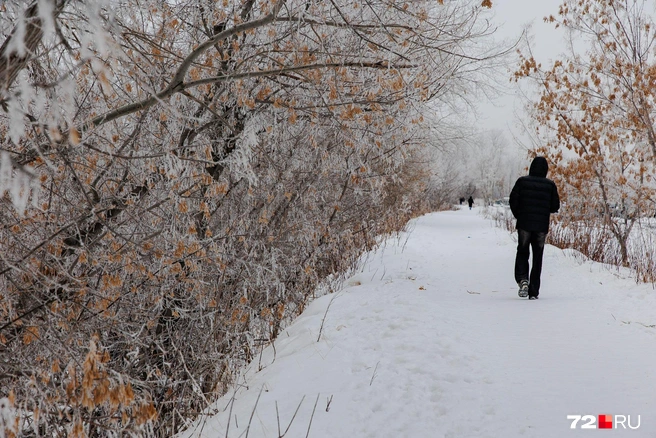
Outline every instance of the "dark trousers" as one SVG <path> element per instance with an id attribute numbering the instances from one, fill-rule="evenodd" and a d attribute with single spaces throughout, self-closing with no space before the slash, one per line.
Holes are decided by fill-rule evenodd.
<path id="1" fill-rule="evenodd" d="M 518 244 L 515 265 L 515 279 L 518 284 L 522 280 L 529 280 L 529 296 L 539 296 L 540 280 L 544 247 L 547 233 L 543 232 L 527 231 L 518 229 Z M 529 257 L 530 255 L 529 244 L 533 254 L 532 259 L 532 266 L 529 279 Z"/>

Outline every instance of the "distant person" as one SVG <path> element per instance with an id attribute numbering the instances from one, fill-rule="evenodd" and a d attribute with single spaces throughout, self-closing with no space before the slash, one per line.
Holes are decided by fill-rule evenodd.
<path id="1" fill-rule="evenodd" d="M 469 206 L 470 211 L 471 210 L 474 203 L 474 200 L 472 196 L 470 196 L 467 201 Z"/>
<path id="2" fill-rule="evenodd" d="M 543 157 L 535 157 L 531 163 L 528 176 L 520 177 L 516 182 L 510 194 L 509 203 L 513 215 L 517 220 L 518 243 L 514 271 L 515 279 L 519 287 L 518 295 L 523 298 L 528 296 L 530 300 L 538 299 L 543 255 L 545 241 L 549 228 L 550 213 L 557 213 L 560 207 L 559 195 L 555 183 L 546 177 L 548 170 L 547 160 Z M 532 265 L 529 279 L 529 244 L 533 252 Z"/>
<path id="3" fill-rule="evenodd" d="M 461 206 L 465 201 L 465 198 L 464 197 L 460 197 L 459 202 Z"/>

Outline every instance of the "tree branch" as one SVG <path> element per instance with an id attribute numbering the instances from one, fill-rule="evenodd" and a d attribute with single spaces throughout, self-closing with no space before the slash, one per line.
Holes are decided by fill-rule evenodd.
<path id="1" fill-rule="evenodd" d="M 280 68 L 280 69 L 258 71 L 212 77 L 189 82 L 181 85 L 181 89 L 189 89 L 201 85 L 240 79 L 270 76 L 275 76 L 291 72 L 295 72 L 307 70 L 335 68 L 350 67 L 381 69 L 410 69 L 420 67 L 416 64 L 392 65 L 379 61 L 377 62 L 359 62 L 337 63 L 322 63 Z"/>
<path id="2" fill-rule="evenodd" d="M 212 47 L 218 42 L 226 39 L 234 35 L 269 24 L 273 22 L 286 0 L 279 0 L 271 13 L 259 19 L 237 25 L 231 28 L 218 33 L 201 44 L 192 51 L 181 63 L 167 87 L 150 98 L 121 107 L 100 116 L 96 117 L 85 123 L 82 130 L 85 131 L 91 128 L 99 126 L 112 121 L 129 114 L 151 107 L 159 101 L 166 99 L 174 94 L 183 90 L 183 84 L 184 78 L 192 64 L 206 51 Z"/>

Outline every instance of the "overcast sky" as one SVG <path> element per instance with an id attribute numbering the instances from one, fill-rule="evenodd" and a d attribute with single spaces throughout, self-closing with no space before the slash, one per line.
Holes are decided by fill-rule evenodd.
<path id="1" fill-rule="evenodd" d="M 556 16 L 562 0 L 493 0 L 493 23 L 498 27 L 496 41 L 508 40 L 513 42 L 519 38 L 525 26 L 530 25 L 531 45 L 535 58 L 544 65 L 548 64 L 550 60 L 556 59 L 563 51 L 563 32 L 554 28 L 553 24 L 543 23 L 543 17 L 551 15 Z M 486 102 L 484 97 L 481 103 L 479 125 L 484 129 L 500 129 L 504 131 L 508 140 L 512 142 L 513 136 L 520 136 L 520 130 L 517 126 L 517 117 L 515 113 L 522 112 L 523 104 L 516 91 L 509 89 L 507 95 L 499 97 L 492 102 Z M 508 78 L 516 65 L 508 65 Z"/>

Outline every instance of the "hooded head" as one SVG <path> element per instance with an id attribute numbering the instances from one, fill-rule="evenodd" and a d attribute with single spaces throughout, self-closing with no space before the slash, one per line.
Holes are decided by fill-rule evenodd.
<path id="1" fill-rule="evenodd" d="M 529 175 L 531 176 L 546 177 L 548 170 L 548 165 L 547 160 L 543 157 L 539 156 L 534 158 L 530 166 L 529 171 Z"/>

